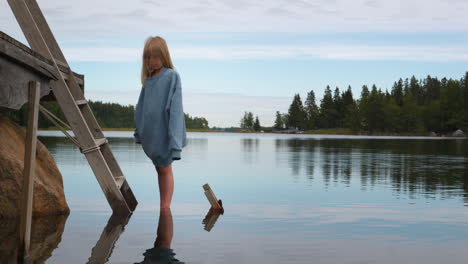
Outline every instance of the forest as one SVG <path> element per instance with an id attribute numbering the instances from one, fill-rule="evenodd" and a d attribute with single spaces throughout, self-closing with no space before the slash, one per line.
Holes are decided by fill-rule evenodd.
<path id="1" fill-rule="evenodd" d="M 121 105 L 117 103 L 110 103 L 99 101 L 88 100 L 88 103 L 93 112 L 93 113 L 101 128 L 122 128 L 133 129 L 135 128 L 134 117 L 135 109 L 133 105 Z M 186 125 L 186 129 L 209 129 L 208 121 L 202 117 L 193 117 L 186 113 L 184 113 Z M 27 122 L 27 104 L 24 104 L 21 109 L 14 111 L 9 110 L 7 114 L 10 118 L 22 126 L 26 126 Z M 62 120 L 67 121 L 57 101 L 48 101 L 42 102 L 41 100 L 40 104 Z M 38 122 L 38 129 L 47 129 L 55 125 L 47 119 L 43 114 L 39 113 Z"/>
<path id="2" fill-rule="evenodd" d="M 366 85 L 362 86 L 360 97 L 355 100 L 350 86 L 342 92 L 337 86 L 333 92 L 330 86 L 326 86 L 323 97 L 317 106 L 314 90 L 309 91 L 303 104 L 299 94 L 295 94 L 287 113 L 276 112 L 276 117 L 274 126 L 275 130 L 290 129 L 306 130 L 338 128 L 347 128 L 355 132 L 371 133 L 378 132 L 401 133 L 420 133 L 433 132 L 437 134 L 442 134 L 460 129 L 466 132 L 468 128 L 468 71 L 460 80 L 444 78 L 440 79 L 429 76 L 419 80 L 414 77 L 396 80 L 390 91 L 383 91 L 374 84 L 370 88 Z"/>
<path id="3" fill-rule="evenodd" d="M 334 90 L 327 85 L 322 98 L 317 105 L 314 90 L 308 92 L 304 104 L 298 92 L 294 96 L 287 113 L 281 113 L 277 111 L 274 125 L 272 129 L 277 130 L 293 129 L 302 130 L 308 130 L 345 128 L 358 133 L 415 133 L 424 134 L 430 132 L 437 134 L 443 134 L 457 130 L 468 131 L 468 71 L 461 79 L 436 78 L 429 76 L 423 79 L 418 79 L 414 76 L 395 81 L 390 91 L 377 88 L 375 84 L 370 87 L 362 85 L 360 98 L 355 98 L 349 85 L 346 90 L 342 91 L 337 86 Z M 134 128 L 134 113 L 135 109 L 133 105 L 121 105 L 117 103 L 107 103 L 89 100 L 89 104 L 98 122 L 102 128 Z M 240 121 L 240 128 L 253 131 L 270 130 L 271 128 L 261 126 L 258 117 L 246 111 Z M 204 117 L 193 117 L 184 112 L 187 129 L 210 129 L 208 122 Z M 20 125 L 25 126 L 27 119 L 27 103 L 19 111 L 13 111 L 9 110 L 7 114 Z M 41 102 L 41 105 L 63 120 L 66 120 L 57 102 Z M 38 128 L 45 129 L 55 126 L 40 113 Z"/>

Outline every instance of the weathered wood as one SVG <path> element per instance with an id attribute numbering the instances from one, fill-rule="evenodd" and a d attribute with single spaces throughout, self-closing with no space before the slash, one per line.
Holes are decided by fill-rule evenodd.
<path id="1" fill-rule="evenodd" d="M 27 47 L 4 33 L 0 31 L 0 107 L 18 110 L 28 101 L 28 82 L 34 80 L 40 82 L 41 88 L 40 96 L 42 101 L 56 100 L 49 84 L 50 80 L 55 80 L 59 78 L 53 73 L 54 69 L 53 62 Z M 80 85 L 83 86 L 83 75 L 73 73 L 75 78 Z M 68 70 L 62 67 L 60 71 L 63 77 Z"/>
<path id="2" fill-rule="evenodd" d="M 25 11 L 31 11 L 24 0 L 13 1 L 9 0 L 10 6 L 18 21 L 32 49 L 47 54 L 44 56 L 53 60 L 55 70 L 52 73 L 59 77 L 57 81 L 51 82 L 51 86 L 64 114 L 69 122 L 69 124 L 83 149 L 87 150 L 85 155 L 95 175 L 98 182 L 114 212 L 115 213 L 126 214 L 132 211 L 129 207 L 124 197 L 115 182 L 113 174 L 103 155 L 96 144 L 95 139 L 104 137 L 97 122 L 92 114 L 88 104 L 83 105 L 88 119 L 86 121 L 75 101 L 85 99 L 75 79 L 68 73 L 71 78 L 68 78 L 68 84 L 61 75 L 59 68 L 52 53 L 48 46 L 58 46 L 54 38 L 50 38 L 44 39 L 41 32 L 51 30 L 44 27 L 44 23 L 36 24 L 32 14 Z M 35 13 L 41 10 L 32 8 Z M 93 125 L 90 130 L 88 123 Z M 66 59 L 62 62 L 67 64 Z M 39 15 L 35 14 L 36 18 Z"/>
<path id="3" fill-rule="evenodd" d="M 47 96 L 51 91 L 48 85 L 51 76 L 47 76 L 27 68 L 19 64 L 10 61 L 0 56 L 0 107 L 18 110 L 29 100 L 29 81 L 35 81 L 41 84 L 40 98 L 41 97 Z"/>
<path id="4" fill-rule="evenodd" d="M 33 194 L 34 177 L 37 140 L 37 130 L 40 87 L 40 83 L 32 80 L 29 84 L 29 88 L 28 119 L 25 150 L 24 157 L 24 163 L 23 178 L 22 191 L 20 223 L 19 253 L 24 257 L 28 256 L 30 245 L 31 226 L 32 216 Z"/>
<path id="5" fill-rule="evenodd" d="M 205 189 L 205 194 L 208 200 L 214 209 L 220 209 L 222 208 L 218 202 L 218 200 L 208 184 L 208 183 L 204 185 L 203 186 L 204 191 Z"/>
<path id="6" fill-rule="evenodd" d="M 27 6 L 23 0 L 7 0 L 26 38 L 32 49 L 41 54 L 46 58 L 53 59 L 50 55 L 49 49 L 48 49 L 46 44 L 43 40 L 42 37 L 38 36 L 37 31 L 38 29 L 35 22 L 32 17 Z"/>
<path id="7" fill-rule="evenodd" d="M 83 105 L 88 103 L 87 100 L 76 100 L 77 105 Z"/>
<path id="8" fill-rule="evenodd" d="M 55 60 L 56 60 L 61 64 L 68 66 L 68 64 L 49 26 L 43 14 L 38 5 L 36 0 L 23 0 L 25 1 L 32 16 L 37 26 L 40 31 L 42 36 L 44 39 L 48 49 Z"/>
<path id="9" fill-rule="evenodd" d="M 40 72 L 42 68 L 50 73 L 53 71 L 54 65 L 52 60 L 45 57 L 39 53 L 33 50 L 29 47 L 18 41 L 7 34 L 1 31 L 0 32 L 0 53 L 10 57 L 14 60 L 17 60 L 24 63 L 26 67 L 31 67 Z M 70 68 L 66 65 L 58 61 L 56 61 L 59 68 L 63 75 L 69 72 Z M 84 75 L 73 72 L 74 76 L 82 89 L 84 84 L 83 81 Z"/>
<path id="10" fill-rule="evenodd" d="M 54 76 L 58 76 L 57 81 L 51 81 L 50 85 L 55 95 L 60 106 L 81 146 L 81 150 L 85 155 L 114 213 L 127 214 L 134 210 L 137 202 L 125 180 L 121 185 L 116 183 L 114 177 L 123 175 L 110 149 L 109 144 L 102 140 L 104 136 L 101 129 L 90 108 L 89 104 L 77 105 L 76 101 L 85 100 L 84 95 L 75 79 L 71 70 L 67 71 L 68 78 L 67 82 L 60 72 L 59 64 L 69 68 L 68 64 L 62 53 L 35 0 L 8 0 L 9 4 L 19 23 L 27 39 L 33 50 L 39 51 L 44 56 L 52 60 L 54 68 L 51 72 Z"/>
<path id="11" fill-rule="evenodd" d="M 48 24 L 35 0 L 25 0 L 40 32 L 50 50 L 51 56 L 64 63 L 68 68 L 68 64 L 60 49 L 60 48 L 53 35 Z M 95 139 L 100 139 L 105 138 L 101 128 L 96 119 L 89 105 L 90 104 L 81 104 L 85 99 L 84 95 L 77 84 L 75 79 L 69 78 L 68 86 L 71 93 L 80 106 L 79 109 L 86 122 L 90 131 Z M 106 144 L 101 146 L 100 150 L 111 172 L 114 177 L 124 175 L 114 156 L 108 144 Z M 136 207 L 137 202 L 126 181 L 122 185 L 124 188 L 122 193 L 130 207 L 133 212 L 133 205 Z M 96 145 L 101 145 L 98 141 Z"/>

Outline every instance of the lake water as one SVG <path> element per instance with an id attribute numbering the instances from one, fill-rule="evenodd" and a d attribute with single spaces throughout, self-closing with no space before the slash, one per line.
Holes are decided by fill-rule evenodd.
<path id="1" fill-rule="evenodd" d="M 39 138 L 49 149 L 63 176 L 65 193 L 71 212 L 67 218 L 46 221 L 54 227 L 47 243 L 38 253 L 46 263 L 158 263 L 168 256 L 185 263 L 424 263 L 468 263 L 468 139 L 296 135 L 219 133 L 188 133 L 188 145 L 182 152 L 182 159 L 173 163 L 175 186 L 171 210 L 160 212 L 156 170 L 139 145 L 133 142 L 133 132 L 105 132 L 111 147 L 139 203 L 130 219 L 111 218 L 111 210 L 84 156 L 61 132 L 40 131 Z M 221 215 L 207 215 L 210 207 L 201 187 L 208 182 L 218 198 L 223 201 L 225 212 Z M 172 250 L 161 248 L 164 244 Z"/>

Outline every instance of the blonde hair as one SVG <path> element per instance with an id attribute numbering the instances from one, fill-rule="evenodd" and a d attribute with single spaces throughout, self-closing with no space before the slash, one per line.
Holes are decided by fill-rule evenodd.
<path id="1" fill-rule="evenodd" d="M 151 36 L 146 39 L 143 51 L 142 58 L 141 82 L 143 86 L 149 73 L 148 68 L 147 60 L 149 55 L 155 55 L 159 57 L 164 67 L 174 69 L 168 47 L 165 40 L 159 36 L 151 37 Z"/>

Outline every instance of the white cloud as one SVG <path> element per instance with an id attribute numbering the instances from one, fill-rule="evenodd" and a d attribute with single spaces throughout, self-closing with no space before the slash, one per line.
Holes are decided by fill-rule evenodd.
<path id="1" fill-rule="evenodd" d="M 264 45 L 252 46 L 254 45 L 239 45 L 235 46 L 205 46 L 201 47 L 193 46 L 171 46 L 171 53 L 174 59 L 230 60 L 257 59 L 319 59 L 342 60 L 380 60 L 403 61 L 468 61 L 468 47 L 464 46 L 381 46 L 359 45 L 311 45 L 307 46 L 303 45 L 272 45 L 268 46 Z M 141 58 L 141 49 L 137 48 L 116 48 L 98 47 L 94 48 L 82 47 L 75 48 L 65 48 L 63 49 L 69 61 L 139 61 Z"/>
<path id="2" fill-rule="evenodd" d="M 313 32 L 321 31 L 346 32 L 352 31 L 365 32 L 371 31 L 378 32 L 434 32 L 457 31 L 468 32 L 468 22 L 466 18 L 468 11 L 468 1 L 460 0 L 397 0 L 393 1 L 381 0 L 314 0 L 274 0 L 262 1 L 200 0 L 194 1 L 174 0 L 165 2 L 144 0 L 126 1 L 107 0 L 93 1 L 88 0 L 76 1 L 62 1 L 44 0 L 38 2 L 53 31 L 59 36 L 73 37 L 78 39 L 91 36 L 141 34 L 155 34 L 155 32 Z M 18 33 L 18 27 L 6 1 L 0 1 L 0 22 L 3 31 Z"/>
<path id="3" fill-rule="evenodd" d="M 124 40 L 168 32 L 198 32 L 207 39 L 206 32 L 313 32 L 322 31 L 329 32 L 424 32 L 445 32 L 449 31 L 468 32 L 468 19 L 464 18 L 468 11 L 468 1 L 460 0 L 408 0 L 404 1 L 364 0 L 339 0 L 331 1 L 321 0 L 311 1 L 303 0 L 235 1 L 225 0 L 221 1 L 209 0 L 189 1 L 175 0 L 162 4 L 157 1 L 144 0 L 132 1 L 59 1 L 44 0 L 39 3 L 56 37 L 62 45 L 65 54 L 70 61 L 134 61 L 140 59 L 141 47 L 125 46 L 114 44 Z M 335 39 L 334 43 L 307 45 L 229 45 L 213 45 L 196 46 L 192 43 L 171 45 L 171 52 L 175 59 L 208 59 L 212 60 L 239 59 L 315 59 L 359 60 L 442 61 L 468 61 L 468 47 L 455 43 L 442 46 L 435 46 L 431 44 L 415 46 L 375 46 L 337 43 Z M 26 42 L 20 29 L 6 1 L 0 1 L 0 20 L 1 30 L 21 41 Z M 195 34 L 190 34 L 190 41 L 197 38 Z"/>
<path id="4" fill-rule="evenodd" d="M 141 60 L 141 49 L 135 48 L 127 48 L 105 47 L 69 47 L 71 48 L 64 47 L 62 49 L 68 61 L 83 61 L 106 62 L 113 62 L 132 61 L 136 61 Z"/>

